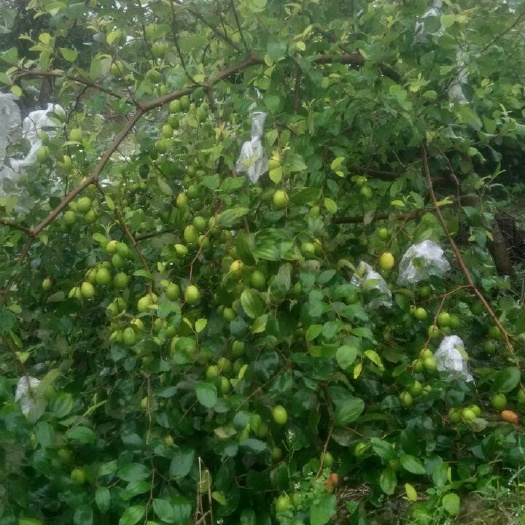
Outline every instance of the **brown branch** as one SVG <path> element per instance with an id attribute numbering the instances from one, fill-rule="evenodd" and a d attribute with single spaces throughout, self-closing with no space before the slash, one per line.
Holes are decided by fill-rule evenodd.
<path id="1" fill-rule="evenodd" d="M 32 233 L 30 229 L 19 224 L 13 221 L 8 220 L 4 219 L 0 219 L 0 225 L 8 226 L 19 230 L 27 234 L 28 234 Z"/>
<path id="2" fill-rule="evenodd" d="M 428 160 L 428 155 L 426 146 L 422 146 L 422 152 L 423 166 L 428 190 L 432 201 L 435 207 L 435 211 L 446 235 L 450 246 L 455 256 L 459 266 L 473 292 L 478 298 L 487 312 L 501 332 L 503 336 L 506 348 L 510 354 L 515 354 L 507 332 L 493 310 L 490 305 L 474 282 L 470 273 L 462 257 L 459 249 L 454 240 L 449 232 L 445 219 L 438 205 L 433 186 Z"/>
<path id="3" fill-rule="evenodd" d="M 117 93 L 85 78 L 78 76 L 69 76 L 61 71 L 51 71 L 29 70 L 24 69 L 21 72 L 14 75 L 15 78 L 21 78 L 26 76 L 43 77 L 61 78 L 79 83 L 107 94 L 119 99 L 124 99 L 123 95 Z"/>

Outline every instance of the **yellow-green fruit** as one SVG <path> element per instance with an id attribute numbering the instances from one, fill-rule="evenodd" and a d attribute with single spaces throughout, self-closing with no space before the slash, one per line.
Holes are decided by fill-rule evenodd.
<path id="1" fill-rule="evenodd" d="M 423 360 L 423 364 L 424 368 L 428 371 L 436 371 L 437 369 L 437 362 L 434 357 L 428 357 Z"/>
<path id="2" fill-rule="evenodd" d="M 72 470 L 70 475 L 71 479 L 75 484 L 79 485 L 83 485 L 86 481 L 86 477 L 83 469 L 81 468 L 76 468 Z"/>
<path id="3" fill-rule="evenodd" d="M 327 451 L 321 456 L 321 460 L 322 462 L 324 467 L 331 468 L 334 464 L 334 458 L 332 454 L 328 451 Z"/>
<path id="4" fill-rule="evenodd" d="M 472 409 L 468 408 L 463 408 L 461 411 L 461 416 L 464 421 L 471 421 L 477 418 L 476 414 Z"/>
<path id="5" fill-rule="evenodd" d="M 174 301 L 180 298 L 181 292 L 180 288 L 177 284 L 173 283 L 170 283 L 166 288 L 165 292 L 168 299 Z"/>
<path id="6" fill-rule="evenodd" d="M 305 242 L 303 243 L 302 243 L 300 248 L 301 254 L 305 257 L 313 257 L 317 254 L 314 252 L 316 252 L 314 243 L 310 242 Z"/>
<path id="7" fill-rule="evenodd" d="M 399 396 L 401 403 L 404 407 L 408 407 L 412 405 L 413 403 L 413 398 L 411 394 L 407 391 L 403 391 Z"/>
<path id="8" fill-rule="evenodd" d="M 262 272 L 258 270 L 254 270 L 250 278 L 250 285 L 257 289 L 261 289 L 265 287 L 266 285 L 266 277 L 263 272 Z"/>
<path id="9" fill-rule="evenodd" d="M 189 285 L 186 289 L 184 295 L 186 302 L 190 304 L 195 304 L 199 301 L 200 297 L 200 292 L 198 288 L 194 285 Z"/>
<path id="10" fill-rule="evenodd" d="M 181 109 L 184 111 L 188 111 L 190 107 L 190 99 L 187 95 L 180 98 Z"/>
<path id="11" fill-rule="evenodd" d="M 124 259 L 129 259 L 133 256 L 131 250 L 128 245 L 122 242 L 119 242 L 117 246 L 117 253 Z"/>
<path id="12" fill-rule="evenodd" d="M 491 326 L 488 331 L 488 333 L 489 337 L 496 340 L 501 339 L 502 336 L 500 328 L 497 326 Z"/>
<path id="13" fill-rule="evenodd" d="M 268 169 L 271 170 L 276 169 L 281 167 L 281 163 L 279 159 L 274 158 L 270 158 L 268 161 Z"/>
<path id="14" fill-rule="evenodd" d="M 499 394 L 494 394 L 491 398 L 491 405 L 497 410 L 502 410 L 506 407 L 507 403 L 507 399 L 505 395 L 501 393 L 497 393 Z"/>
<path id="15" fill-rule="evenodd" d="M 395 260 L 393 256 L 390 252 L 385 252 L 380 256 L 379 261 L 379 266 L 382 270 L 387 271 L 391 270 L 394 266 L 395 264 Z"/>
<path id="16" fill-rule="evenodd" d="M 364 185 L 366 186 L 362 186 L 360 190 L 360 193 L 364 198 L 369 199 L 371 198 L 373 194 L 372 189 L 368 186 Z"/>
<path id="17" fill-rule="evenodd" d="M 41 146 L 37 151 L 37 161 L 40 163 L 44 163 L 48 160 L 50 155 L 50 151 L 48 147 L 46 146 Z"/>
<path id="18" fill-rule="evenodd" d="M 161 133 L 164 138 L 169 138 L 173 136 L 173 129 L 169 124 L 165 124 L 162 128 Z"/>
<path id="19" fill-rule="evenodd" d="M 49 278 L 45 278 L 42 283 L 42 287 L 43 291 L 47 292 L 50 291 L 53 285 L 53 283 L 52 279 L 48 277 Z"/>
<path id="20" fill-rule="evenodd" d="M 116 240 L 110 240 L 106 245 L 106 250 L 108 254 L 112 255 L 116 253 L 119 242 Z"/>
<path id="21" fill-rule="evenodd" d="M 219 374 L 219 369 L 217 365 L 211 365 L 207 367 L 205 375 L 206 379 L 211 379 L 218 376 Z"/>
<path id="22" fill-rule="evenodd" d="M 175 246 L 174 247 L 177 254 L 183 256 L 187 255 L 189 251 L 187 246 L 182 244 L 175 244 Z"/>
<path id="23" fill-rule="evenodd" d="M 189 244 L 192 244 L 196 242 L 198 238 L 198 232 L 194 226 L 192 225 L 188 225 L 184 230 L 183 236 L 185 241 Z"/>
<path id="24" fill-rule="evenodd" d="M 123 272 L 120 272 L 115 275 L 114 280 L 114 284 L 115 288 L 120 289 L 124 289 L 128 286 L 130 278 L 127 274 Z"/>
<path id="25" fill-rule="evenodd" d="M 388 239 L 389 235 L 388 229 L 385 227 L 381 227 L 383 228 L 379 228 L 377 232 L 378 238 L 383 241 Z"/>
<path id="26" fill-rule="evenodd" d="M 85 215 L 91 208 L 92 206 L 92 202 L 90 198 L 88 197 L 83 197 L 78 200 L 76 204 L 76 208 L 77 212 L 78 212 Z"/>
<path id="27" fill-rule="evenodd" d="M 69 211 L 64 212 L 63 219 L 66 225 L 71 226 L 76 223 L 77 219 L 76 213 L 71 210 L 67 210 Z"/>
<path id="28" fill-rule="evenodd" d="M 290 508 L 291 504 L 291 498 L 287 495 L 282 495 L 275 499 L 275 509 L 277 513 L 284 512 L 288 510 Z"/>
<path id="29" fill-rule="evenodd" d="M 80 288 L 81 294 L 84 299 L 90 299 L 94 297 L 95 295 L 95 288 L 90 282 L 86 281 L 84 282 L 83 282 Z"/>
<path id="30" fill-rule="evenodd" d="M 282 426 L 286 424 L 288 420 L 288 415 L 286 409 L 281 405 L 276 405 L 272 410 L 272 415 L 273 419 L 277 424 Z"/>
<path id="31" fill-rule="evenodd" d="M 451 317 L 449 313 L 443 311 L 438 314 L 437 320 L 438 326 L 442 328 L 451 326 L 450 325 Z"/>
<path id="32" fill-rule="evenodd" d="M 82 130 L 79 128 L 74 128 L 70 131 L 69 140 L 77 142 L 81 142 L 83 137 Z"/>
<path id="33" fill-rule="evenodd" d="M 435 325 L 432 325 L 428 327 L 428 336 L 431 338 L 435 338 L 439 337 L 440 333 L 440 332 L 439 328 Z"/>
<path id="34" fill-rule="evenodd" d="M 245 352 L 245 342 L 235 340 L 232 344 L 232 352 L 233 356 L 238 357 L 242 356 Z"/>
<path id="35" fill-rule="evenodd" d="M 457 408 L 453 408 L 449 410 L 448 416 L 450 421 L 455 424 L 459 423 L 462 419 L 461 411 Z"/>
<path id="36" fill-rule="evenodd" d="M 420 307 L 418 307 L 414 310 L 413 314 L 414 318 L 418 320 L 425 320 L 427 317 L 427 312 L 424 308 Z"/>
<path id="37" fill-rule="evenodd" d="M 95 278 L 96 282 L 96 284 L 103 286 L 107 286 L 111 281 L 111 275 L 108 269 L 103 267 L 101 267 L 97 269 Z"/>
<path id="38" fill-rule="evenodd" d="M 172 113 L 179 113 L 181 110 L 181 103 L 179 99 L 174 99 L 169 105 L 169 111 Z"/>
<path id="39" fill-rule="evenodd" d="M 225 309 L 224 307 L 222 314 L 225 320 L 230 321 L 230 322 L 234 320 L 236 316 L 235 312 L 232 308 L 228 307 L 226 307 Z"/>
<path id="40" fill-rule="evenodd" d="M 277 462 L 281 460 L 283 454 L 282 449 L 276 446 L 274 446 L 273 448 L 272 446 L 271 454 L 272 460 L 275 462 Z"/>
<path id="41" fill-rule="evenodd" d="M 137 339 L 136 336 L 134 329 L 130 327 L 126 327 L 128 328 L 125 328 L 123 333 L 122 338 L 123 343 L 129 346 L 133 346 L 136 342 Z"/>
<path id="42" fill-rule="evenodd" d="M 188 207 L 188 198 L 186 194 L 184 193 L 179 193 L 176 198 L 176 206 L 179 208 L 185 208 L 187 205 Z"/>
<path id="43" fill-rule="evenodd" d="M 22 517 L 18 519 L 18 525 L 42 525 L 42 522 L 39 520 L 35 518 Z"/>
<path id="44" fill-rule="evenodd" d="M 279 209 L 283 209 L 287 207 L 289 201 L 289 197 L 286 191 L 282 190 L 278 190 L 274 192 L 273 199 L 272 198 L 275 208 Z"/>
<path id="45" fill-rule="evenodd" d="M 201 216 L 197 216 L 193 219 L 192 223 L 196 230 L 200 233 L 201 233 L 206 229 L 207 225 L 207 221 Z"/>

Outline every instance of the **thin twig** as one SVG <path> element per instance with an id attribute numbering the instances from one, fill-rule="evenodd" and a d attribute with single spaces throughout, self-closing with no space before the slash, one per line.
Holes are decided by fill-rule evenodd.
<path id="1" fill-rule="evenodd" d="M 62 71 L 50 71 L 30 70 L 24 69 L 12 76 L 16 79 L 27 76 L 40 77 L 46 77 L 61 78 L 79 83 L 107 94 L 119 99 L 124 99 L 123 95 L 106 88 L 101 85 L 79 76 L 69 76 Z"/>
<path id="2" fill-rule="evenodd" d="M 235 4 L 235 0 L 231 0 L 230 2 L 230 6 L 233 12 L 235 21 L 242 41 L 245 48 L 246 52 L 249 52 L 249 49 L 245 40 L 241 27 L 237 11 Z"/>
<path id="3" fill-rule="evenodd" d="M 174 0 L 179 6 L 185 9 L 193 16 L 204 24 L 209 28 L 210 28 L 215 35 L 224 41 L 240 53 L 243 53 L 243 49 L 239 46 L 229 37 L 223 33 L 215 26 L 209 22 L 199 13 L 190 8 L 181 0 Z"/>
<path id="4" fill-rule="evenodd" d="M 480 54 L 482 54 L 501 38 L 519 24 L 523 17 L 525 17 L 525 9 L 516 19 L 511 25 L 495 37 L 487 44 L 484 46 L 480 52 Z"/>
<path id="5" fill-rule="evenodd" d="M 501 332 L 503 336 L 506 348 L 510 354 L 515 354 L 507 332 L 491 307 L 483 295 L 474 282 L 470 273 L 462 257 L 459 249 L 449 231 L 444 217 L 438 204 L 434 190 L 428 160 L 428 153 L 425 145 L 422 149 L 422 155 L 424 171 L 429 194 L 434 205 L 436 213 L 460 268 L 473 292 L 478 298 L 487 312 Z M 518 366 L 517 361 L 515 366 Z"/>
<path id="6" fill-rule="evenodd" d="M 28 234 L 32 233 L 30 229 L 19 224 L 13 221 L 8 220 L 4 219 L 0 219 L 0 225 L 8 226 L 19 230 L 27 234 Z"/>

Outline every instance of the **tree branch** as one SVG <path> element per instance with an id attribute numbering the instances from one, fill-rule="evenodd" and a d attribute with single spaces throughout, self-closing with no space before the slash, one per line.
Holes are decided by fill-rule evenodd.
<path id="1" fill-rule="evenodd" d="M 117 93 L 85 78 L 78 76 L 69 76 L 62 71 L 51 71 L 29 70 L 25 69 L 14 75 L 16 79 L 27 76 L 40 77 L 44 77 L 61 78 L 76 82 L 105 93 L 119 99 L 124 99 L 123 95 Z"/>
<path id="2" fill-rule="evenodd" d="M 432 182 L 430 170 L 428 162 L 428 153 L 425 145 L 422 149 L 423 166 L 428 190 L 432 201 L 434 205 L 436 213 L 460 268 L 462 272 L 465 276 L 470 287 L 474 293 L 478 298 L 487 312 L 501 332 L 503 336 L 506 348 L 510 354 L 515 354 L 507 332 L 501 323 L 493 310 L 483 295 L 474 282 L 470 273 L 462 257 L 458 247 L 448 230 L 445 219 L 438 205 Z"/>

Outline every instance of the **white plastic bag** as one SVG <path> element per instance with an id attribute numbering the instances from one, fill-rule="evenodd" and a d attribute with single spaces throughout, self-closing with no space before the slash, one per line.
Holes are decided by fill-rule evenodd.
<path id="1" fill-rule="evenodd" d="M 380 274 L 373 270 L 371 266 L 362 261 L 358 265 L 356 274 L 352 280 L 353 283 L 359 285 L 363 291 L 377 290 L 376 296 L 369 301 L 366 306 L 371 309 L 376 309 L 381 306 L 392 307 L 392 293 L 386 282 Z"/>
<path id="2" fill-rule="evenodd" d="M 460 378 L 471 383 L 474 379 L 469 370 L 468 362 L 468 357 L 466 353 L 464 343 L 460 337 L 454 335 L 452 336 L 446 336 L 442 341 L 438 349 L 434 355 L 439 371 L 450 372 L 449 380 Z"/>
<path id="3" fill-rule="evenodd" d="M 426 240 L 409 248 L 403 256 L 399 266 L 399 271 L 398 284 L 402 286 L 410 284 L 414 284 L 422 280 L 428 279 L 430 275 L 441 277 L 450 269 L 450 265 L 444 256 L 444 252 L 438 245 L 431 241 Z"/>
<path id="4" fill-rule="evenodd" d="M 35 401 L 33 397 L 34 391 L 40 384 L 40 380 L 34 377 L 28 376 L 23 376 L 18 380 L 15 396 L 15 401 L 20 403 L 21 410 L 23 414 L 27 417 L 32 409 L 35 405 Z"/>
<path id="5" fill-rule="evenodd" d="M 264 112 L 252 112 L 251 135 L 251 140 L 244 143 L 236 163 L 236 172 L 246 172 L 252 183 L 256 183 L 259 179 L 268 169 L 268 159 L 261 142 L 261 138 L 263 134 L 266 115 Z"/>
<path id="6" fill-rule="evenodd" d="M 19 108 L 16 102 L 17 98 L 15 95 L 8 93 L 9 94 L 0 93 L 0 164 L 3 164 L 7 148 L 12 135 L 19 129 L 21 122 L 21 116 Z"/>

